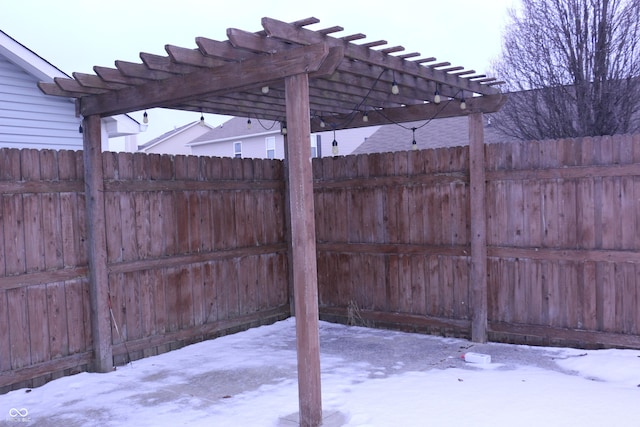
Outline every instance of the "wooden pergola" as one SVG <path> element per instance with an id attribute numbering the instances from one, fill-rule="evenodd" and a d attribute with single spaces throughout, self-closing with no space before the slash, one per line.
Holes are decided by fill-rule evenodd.
<path id="1" fill-rule="evenodd" d="M 387 41 L 356 42 L 367 37 L 363 34 L 335 36 L 343 27 L 314 30 L 305 28 L 320 21 L 314 18 L 288 23 L 269 18 L 262 18 L 263 31 L 255 32 L 227 29 L 228 40 L 218 41 L 198 36 L 195 49 L 166 45 L 167 56 L 140 53 L 141 63 L 115 61 L 115 68 L 94 66 L 95 74 L 73 73 L 73 78 L 56 78 L 54 83 L 40 83 L 39 87 L 46 94 L 77 99 L 77 112 L 83 117 L 85 184 L 87 197 L 88 235 L 90 247 L 105 247 L 105 217 L 101 161 L 100 117 L 158 107 L 286 122 L 287 134 L 285 139 L 290 212 L 291 252 L 298 357 L 300 425 L 315 426 L 322 422 L 318 320 L 318 297 L 312 172 L 310 162 L 310 133 L 315 132 L 465 115 L 469 117 L 471 204 L 471 241 L 473 311 L 472 339 L 486 342 L 487 311 L 484 188 L 484 159 L 482 114 L 497 111 L 505 101 L 498 88 L 496 79 L 416 53 L 405 53 L 402 46 L 386 47 Z M 97 371 L 106 372 L 112 370 L 111 329 L 108 311 L 107 269 L 105 256 L 90 250 L 89 260 L 92 303 L 92 327 Z"/>

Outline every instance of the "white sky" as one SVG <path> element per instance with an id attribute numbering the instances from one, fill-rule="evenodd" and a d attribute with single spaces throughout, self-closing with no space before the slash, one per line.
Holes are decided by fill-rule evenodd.
<path id="1" fill-rule="evenodd" d="M 368 37 L 358 43 L 382 39 L 388 41 L 388 46 L 403 45 L 406 53 L 413 51 L 484 73 L 491 60 L 499 55 L 507 8 L 515 4 L 518 0 L 397 0 L 385 3 L 359 0 L 324 0 L 318 3 L 295 0 L 236 0 L 228 2 L 200 0 L 111 0 L 107 2 L 80 0 L 0 0 L 0 29 L 68 74 L 75 72 L 91 73 L 94 65 L 113 67 L 115 59 L 140 63 L 139 52 L 146 52 L 165 55 L 164 46 L 169 44 L 196 49 L 195 38 L 199 36 L 226 41 L 226 28 L 237 28 L 249 31 L 261 30 L 260 19 L 265 16 L 289 22 L 313 16 L 321 20 L 311 29 L 319 29 L 340 25 L 346 30 L 337 36 L 362 33 Z M 198 119 L 198 113 L 163 114 L 155 110 L 151 117 L 148 131 L 139 137 L 140 144 L 176 127 Z M 220 118 L 206 117 L 209 122 L 221 122 Z M 143 113 L 132 113 L 139 122 Z"/>

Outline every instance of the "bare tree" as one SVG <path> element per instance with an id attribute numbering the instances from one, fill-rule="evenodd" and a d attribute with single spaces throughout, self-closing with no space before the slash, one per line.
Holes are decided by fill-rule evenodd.
<path id="1" fill-rule="evenodd" d="M 640 131 L 640 0 L 522 0 L 519 8 L 510 10 L 509 21 L 504 34 L 502 56 L 493 63 L 493 72 L 507 82 L 507 90 L 512 93 L 508 102 L 493 122 L 503 132 L 520 139 L 538 139 L 606 135 Z"/>

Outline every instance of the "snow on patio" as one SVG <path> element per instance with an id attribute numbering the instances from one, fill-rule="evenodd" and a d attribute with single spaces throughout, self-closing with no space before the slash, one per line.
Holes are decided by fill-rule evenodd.
<path id="1" fill-rule="evenodd" d="M 638 426 L 640 422 L 640 350 L 585 350 L 520 346 L 492 343 L 480 345 L 463 340 L 339 325 L 320 322 L 323 406 L 326 426 L 580 426 Z M 0 396 L 0 425 L 85 426 L 276 426 L 283 427 L 296 425 L 298 407 L 296 374 L 295 319 L 288 320 L 190 346 L 157 356 L 136 361 L 107 374 L 84 373 L 59 379 L 33 390 L 21 389 Z M 468 351 L 491 354 L 492 364 L 467 364 L 460 356 Z"/>

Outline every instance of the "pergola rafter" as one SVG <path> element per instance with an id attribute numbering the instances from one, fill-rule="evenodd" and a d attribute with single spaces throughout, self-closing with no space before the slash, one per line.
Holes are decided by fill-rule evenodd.
<path id="1" fill-rule="evenodd" d="M 285 139 L 288 180 L 290 247 L 297 338 L 299 382 L 300 425 L 317 427 L 321 422 L 317 276 L 312 174 L 310 166 L 310 132 L 425 120 L 443 117 L 469 116 L 471 156 L 470 166 L 472 248 L 471 252 L 473 309 L 472 336 L 475 341 L 486 341 L 486 265 L 484 204 L 484 188 L 482 114 L 499 110 L 506 99 L 496 87 L 501 82 L 458 66 L 413 52 L 405 53 L 403 46 L 390 46 L 383 40 L 355 44 L 367 36 L 359 33 L 334 38 L 344 28 L 337 26 L 315 31 L 305 27 L 319 23 L 315 17 L 288 23 L 263 17 L 261 31 L 253 33 L 237 29 L 228 29 L 226 42 L 198 37 L 194 48 L 165 45 L 166 56 L 141 52 L 141 63 L 115 61 L 115 68 L 95 66 L 94 74 L 74 73 L 72 78 L 56 78 L 53 83 L 38 83 L 45 94 L 76 99 L 78 112 L 83 116 L 85 184 L 87 198 L 90 281 L 95 369 L 107 373 L 113 368 L 110 319 L 104 316 L 108 302 L 106 258 L 104 251 L 104 209 L 101 146 L 100 117 L 159 107 L 182 110 L 287 122 L 288 134 Z"/>
<path id="2" fill-rule="evenodd" d="M 344 29 L 339 26 L 314 31 L 304 27 L 320 22 L 315 17 L 288 23 L 269 18 L 262 18 L 263 31 L 252 32 L 231 28 L 227 30 L 228 40 L 220 41 L 198 36 L 195 49 L 169 45 L 164 46 L 168 56 L 140 53 L 141 63 L 115 61 L 115 68 L 94 67 L 95 75 L 74 73 L 73 79 L 58 79 L 52 84 L 40 83 L 41 90 L 49 94 L 80 99 L 80 113 L 84 115 L 97 114 L 102 116 L 155 107 L 161 107 L 239 116 L 250 115 L 258 118 L 286 120 L 283 63 L 278 63 L 278 57 L 291 53 L 310 50 L 309 46 L 324 44 L 331 48 L 338 64 L 327 72 L 311 75 L 309 80 L 311 117 L 321 115 L 327 118 L 366 111 L 391 109 L 433 103 L 436 90 L 445 100 L 479 98 L 467 111 L 460 111 L 460 116 L 478 112 L 492 112 L 496 110 L 495 98 L 501 96 L 494 79 L 446 62 L 435 63 L 435 57 L 421 58 L 418 52 L 394 55 L 405 50 L 400 46 L 383 47 L 388 42 L 381 40 L 358 44 L 354 43 L 367 37 L 360 33 L 339 37 L 332 36 Z M 385 115 L 401 122 L 423 119 L 422 112 L 431 110 L 419 108 Z M 172 93 L 187 93 L 179 99 L 166 100 L 152 92 Z M 247 74 L 252 65 L 271 63 L 276 67 L 255 69 L 251 81 Z M 215 86 L 215 90 L 196 91 L 192 86 L 202 86 L 205 79 Z M 390 88 L 394 80 L 399 88 L 399 94 L 391 95 Z M 330 125 L 337 129 L 344 127 L 344 121 L 338 119 Z M 260 91 L 260 84 L 274 89 L 265 94 Z M 381 119 L 379 124 L 392 123 Z M 417 116 L 409 111 L 419 111 Z M 485 97 L 493 99 L 485 103 Z M 257 86 L 252 81 L 261 81 Z M 299 70 L 292 69 L 290 75 Z M 215 75 L 221 76 L 216 82 Z M 320 130 L 312 125 L 314 131 Z"/>

